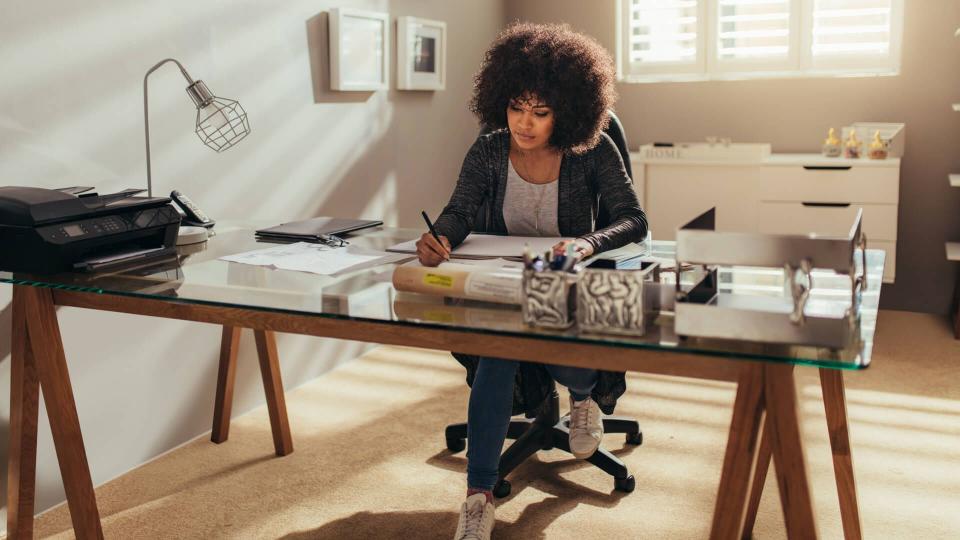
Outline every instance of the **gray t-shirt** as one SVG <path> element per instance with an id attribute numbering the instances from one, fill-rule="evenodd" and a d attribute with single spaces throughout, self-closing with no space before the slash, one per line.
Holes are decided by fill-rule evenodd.
<path id="1" fill-rule="evenodd" d="M 536 184 L 528 182 L 521 177 L 510 162 L 508 166 L 507 182 L 503 205 L 503 218 L 509 234 L 519 236 L 554 237 L 560 237 L 557 214 L 558 208 L 558 179 L 544 184 Z"/>

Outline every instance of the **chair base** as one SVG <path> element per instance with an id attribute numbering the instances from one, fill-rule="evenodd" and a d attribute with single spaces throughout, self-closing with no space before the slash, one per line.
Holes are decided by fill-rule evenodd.
<path id="1" fill-rule="evenodd" d="M 550 398 L 551 405 L 535 419 L 511 419 L 507 432 L 507 438 L 516 440 L 501 456 L 499 464 L 499 476 L 497 485 L 494 489 L 494 496 L 505 497 L 510 493 L 510 484 L 504 478 L 529 457 L 541 450 L 559 449 L 569 453 L 569 417 L 559 418 L 559 395 L 555 390 Z M 607 450 L 601 447 L 586 460 L 607 473 L 614 478 L 615 489 L 628 493 L 633 491 L 636 482 L 622 461 Z M 626 417 L 611 416 L 603 418 L 604 434 L 625 433 L 627 444 L 642 445 L 642 433 L 637 421 Z M 446 427 L 445 435 L 448 449 L 452 452 L 458 452 L 464 449 L 467 436 L 467 423 L 456 423 Z"/>

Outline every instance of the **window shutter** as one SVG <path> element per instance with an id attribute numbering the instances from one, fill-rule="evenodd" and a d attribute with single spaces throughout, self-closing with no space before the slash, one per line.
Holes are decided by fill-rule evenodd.
<path id="1" fill-rule="evenodd" d="M 629 60 L 631 64 L 647 65 L 654 64 L 695 64 L 698 60 L 698 28 L 700 24 L 699 0 L 629 0 Z"/>
<path id="2" fill-rule="evenodd" d="M 717 13 L 716 58 L 720 61 L 747 60 L 758 59 L 766 60 L 787 58 L 790 52 L 791 38 L 791 0 L 719 0 Z"/>
<path id="3" fill-rule="evenodd" d="M 891 52 L 892 30 L 892 0 L 814 0 L 811 54 L 814 60 L 834 56 L 889 56 Z"/>

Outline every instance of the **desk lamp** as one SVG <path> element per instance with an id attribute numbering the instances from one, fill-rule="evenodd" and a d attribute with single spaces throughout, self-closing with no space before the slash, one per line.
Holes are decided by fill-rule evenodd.
<path id="1" fill-rule="evenodd" d="M 148 196 L 152 197 L 152 181 L 148 106 L 148 76 L 167 62 L 175 63 L 188 83 L 186 90 L 198 110 L 195 125 L 195 133 L 205 145 L 219 153 L 230 148 L 249 134 L 250 128 L 246 113 L 237 101 L 215 96 L 202 80 L 193 80 L 179 61 L 168 58 L 159 62 L 147 71 L 144 78 L 143 90 L 144 102 L 144 115 Z M 177 245 L 201 242 L 207 240 L 208 232 L 205 227 L 181 227 Z"/>

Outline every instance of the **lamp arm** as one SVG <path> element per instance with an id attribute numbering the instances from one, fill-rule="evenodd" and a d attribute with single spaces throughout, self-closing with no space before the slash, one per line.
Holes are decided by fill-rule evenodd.
<path id="1" fill-rule="evenodd" d="M 151 164 L 149 126 L 148 103 L 148 76 L 163 65 L 169 62 L 175 63 L 179 68 L 182 74 L 191 86 L 194 82 L 180 62 L 172 58 L 167 58 L 157 63 L 147 71 L 144 77 L 143 87 L 144 107 L 145 143 L 146 155 L 147 180 L 148 192 L 148 196 L 152 198 L 152 181 Z"/>

